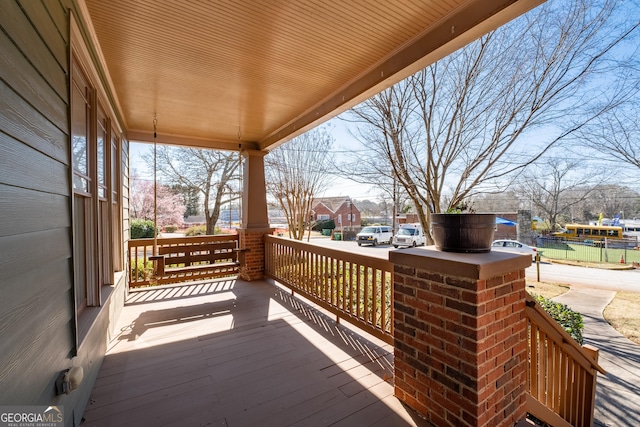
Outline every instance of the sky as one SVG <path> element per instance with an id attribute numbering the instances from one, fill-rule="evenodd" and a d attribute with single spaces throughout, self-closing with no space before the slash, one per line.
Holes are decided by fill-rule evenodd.
<path id="1" fill-rule="evenodd" d="M 335 180 L 320 197 L 339 197 L 343 196 L 358 200 L 369 200 L 377 202 L 380 201 L 380 195 L 382 192 L 374 186 L 360 184 L 354 181 L 336 176 Z M 343 153 L 347 152 L 352 153 L 357 150 L 361 150 L 362 146 L 349 133 L 347 124 L 339 119 L 332 119 L 330 123 L 332 130 L 331 132 L 335 139 L 335 155 L 339 156 Z M 153 171 L 147 167 L 146 163 L 142 160 L 142 156 L 146 153 L 152 153 L 153 148 L 153 144 L 131 142 L 130 147 L 130 161 L 131 173 L 143 179 L 153 180 Z"/>
<path id="2" fill-rule="evenodd" d="M 368 200 L 378 202 L 382 200 L 382 190 L 375 186 L 363 184 L 341 177 L 336 176 L 334 181 L 320 197 L 348 197 L 360 201 Z M 335 137 L 334 148 L 335 161 L 340 161 L 340 156 L 352 156 L 359 151 L 363 151 L 367 149 L 349 133 L 349 127 L 355 125 L 336 118 L 326 123 L 330 126 L 330 133 Z M 153 173 L 142 159 L 142 155 L 146 153 L 152 153 L 153 144 L 131 142 L 130 147 L 130 157 L 131 173 L 143 179 L 153 180 Z M 617 164 L 615 176 L 612 183 L 634 187 L 637 182 L 637 170 L 628 166 Z M 559 151 L 553 150 L 554 155 L 570 160 L 578 154 L 565 149 Z M 542 134 L 538 132 L 538 138 Z M 522 144 L 527 144 L 524 140 Z M 584 156 L 584 151 L 580 154 Z"/>

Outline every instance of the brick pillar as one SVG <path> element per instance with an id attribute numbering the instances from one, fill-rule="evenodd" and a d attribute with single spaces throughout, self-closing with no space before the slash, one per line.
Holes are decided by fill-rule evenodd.
<path id="1" fill-rule="evenodd" d="M 437 426 L 512 426 L 526 416 L 525 405 L 527 342 L 527 330 L 525 314 L 525 268 L 531 264 L 531 257 L 494 251 L 482 254 L 461 254 L 438 251 L 433 247 L 390 252 L 389 258 L 394 264 L 395 395 Z"/>
<path id="2" fill-rule="evenodd" d="M 246 281 L 259 280 L 264 277 L 265 263 L 265 240 L 264 236 L 273 233 L 273 228 L 265 228 L 261 229 L 239 229 L 239 247 L 247 250 L 244 254 L 244 265 L 240 267 L 239 278 Z"/>

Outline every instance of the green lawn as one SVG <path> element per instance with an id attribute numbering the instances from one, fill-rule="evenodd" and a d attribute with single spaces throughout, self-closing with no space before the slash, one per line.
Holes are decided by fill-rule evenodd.
<path id="1" fill-rule="evenodd" d="M 566 259 L 586 262 L 607 263 L 619 263 L 622 256 L 627 264 L 633 261 L 640 262 L 640 251 L 631 249 L 603 248 L 593 246 L 565 243 L 553 243 L 553 247 L 546 248 L 540 246 L 537 251 L 544 257 L 552 259 Z"/>

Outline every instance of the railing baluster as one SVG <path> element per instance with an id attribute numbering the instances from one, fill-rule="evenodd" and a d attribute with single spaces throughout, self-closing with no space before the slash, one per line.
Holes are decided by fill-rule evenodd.
<path id="1" fill-rule="evenodd" d="M 345 261 L 342 259 L 337 259 L 337 266 L 336 275 L 338 282 L 339 286 L 340 302 L 340 307 L 343 312 L 347 313 L 346 306 L 346 292 L 345 273 L 344 275 L 345 267 Z"/>
<path id="2" fill-rule="evenodd" d="M 372 305 L 371 309 L 372 317 L 371 322 L 374 326 L 378 326 L 377 319 L 378 294 L 377 287 L 378 289 L 377 282 L 377 270 L 372 268 Z"/>
<path id="3" fill-rule="evenodd" d="M 569 363 L 569 359 L 566 353 L 562 351 L 563 359 L 562 367 L 563 373 L 563 382 L 561 387 L 562 393 L 562 400 L 561 409 L 559 413 L 563 418 L 568 419 L 570 411 L 569 407 L 570 403 L 570 399 L 569 388 L 571 372 L 571 367 Z"/>
<path id="4" fill-rule="evenodd" d="M 362 306 L 361 301 L 363 301 L 363 297 L 361 294 L 361 282 L 362 278 L 361 274 L 362 270 L 362 266 L 358 264 L 356 275 L 356 314 L 357 318 L 362 320 Z"/>
<path id="5" fill-rule="evenodd" d="M 552 390 L 553 396 L 553 403 L 551 409 L 557 412 L 560 406 L 560 380 L 563 374 L 561 364 L 562 356 L 561 349 L 554 341 L 554 353 L 553 357 L 554 369 L 554 378 Z"/>
<path id="6" fill-rule="evenodd" d="M 353 306 L 353 291 L 352 284 L 353 286 L 352 275 L 354 266 L 354 262 L 345 262 L 345 268 L 344 273 L 345 277 L 346 295 L 345 293 L 346 301 L 347 313 L 352 314 L 354 313 Z"/>
<path id="7" fill-rule="evenodd" d="M 364 306 L 364 318 L 365 322 L 370 322 L 370 308 L 369 297 L 371 286 L 365 286 L 363 298 Z M 364 271 L 365 273 L 365 284 L 370 284 L 369 275 L 369 267 L 365 267 Z"/>
<path id="8" fill-rule="evenodd" d="M 530 326 L 530 342 L 531 348 L 530 353 L 531 363 L 531 370 L 530 374 L 531 384 L 530 393 L 535 397 L 539 399 L 539 367 L 538 363 L 539 355 L 539 342 L 540 338 L 538 329 L 535 324 L 532 323 Z"/>

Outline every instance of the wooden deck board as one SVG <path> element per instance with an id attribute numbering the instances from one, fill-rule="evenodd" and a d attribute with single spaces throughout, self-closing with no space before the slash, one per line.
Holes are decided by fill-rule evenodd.
<path id="1" fill-rule="evenodd" d="M 246 282 L 225 279 L 219 282 L 131 292 L 118 325 L 120 334 L 111 342 L 84 415 L 86 426 L 152 426 L 165 425 L 186 426 L 213 425 L 229 427 L 306 425 L 313 426 L 345 425 L 427 425 L 393 397 L 392 373 L 393 347 L 354 328 L 336 324 L 333 318 L 302 300 L 291 297 L 288 291 L 270 282 Z"/>

